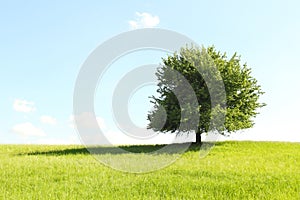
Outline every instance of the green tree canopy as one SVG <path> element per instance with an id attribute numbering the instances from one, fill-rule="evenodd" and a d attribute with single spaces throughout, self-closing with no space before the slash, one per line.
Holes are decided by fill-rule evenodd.
<path id="1" fill-rule="evenodd" d="M 253 119 L 258 115 L 258 108 L 265 106 L 265 104 L 259 102 L 259 98 L 263 93 L 255 78 L 251 76 L 251 69 L 245 64 L 241 64 L 240 57 L 235 53 L 232 57 L 228 59 L 226 53 L 221 53 L 211 46 L 206 49 L 192 46 L 193 47 L 187 47 L 181 49 L 179 53 L 175 53 L 163 59 L 163 63 L 158 69 L 156 74 L 158 81 L 158 89 L 159 97 L 152 96 L 151 101 L 154 105 L 154 109 L 148 113 L 148 119 L 149 121 L 148 128 L 161 132 L 190 132 L 192 131 L 196 133 L 196 142 L 201 143 L 201 134 L 209 131 L 209 129 L 216 130 L 221 134 L 226 135 L 238 130 L 250 128 L 254 125 Z M 210 91 L 209 81 L 222 81 L 223 89 L 225 93 L 224 98 L 225 102 L 221 101 L 212 108 L 212 91 Z M 216 117 L 221 111 L 224 115 L 224 122 L 222 127 L 211 127 L 211 119 Z M 196 97 L 198 105 L 181 105 L 178 99 L 178 95 L 185 99 Z M 187 91 L 183 83 L 183 79 L 187 80 L 193 91 L 193 93 Z M 219 92 L 221 93 L 220 87 L 215 87 L 213 93 L 217 96 Z M 190 116 L 194 116 L 195 112 L 198 112 L 197 119 Z M 218 72 L 214 73 L 212 64 Z M 196 122 L 198 126 L 190 126 Z M 190 125 L 184 126 L 185 121 Z M 185 117 L 182 117 L 183 113 Z"/>

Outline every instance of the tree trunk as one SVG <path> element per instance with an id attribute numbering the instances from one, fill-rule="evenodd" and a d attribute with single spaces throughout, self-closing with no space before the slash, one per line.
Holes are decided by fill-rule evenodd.
<path id="1" fill-rule="evenodd" d="M 196 133 L 196 144 L 201 144 L 201 134 L 200 133 Z"/>
<path id="2" fill-rule="evenodd" d="M 202 140 L 201 142 L 201 134 L 198 130 L 195 134 L 196 134 L 196 141 L 192 143 L 197 144 L 201 144 Z"/>

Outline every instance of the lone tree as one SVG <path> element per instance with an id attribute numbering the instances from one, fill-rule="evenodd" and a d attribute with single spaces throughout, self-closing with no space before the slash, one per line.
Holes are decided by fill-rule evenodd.
<path id="1" fill-rule="evenodd" d="M 206 49 L 192 46 L 193 47 L 187 47 L 181 49 L 179 53 L 175 53 L 163 59 L 163 64 L 158 69 L 156 73 L 158 81 L 158 89 L 159 97 L 152 96 L 151 101 L 154 105 L 154 109 L 148 113 L 148 117 L 149 123 L 148 128 L 155 131 L 179 133 L 184 132 L 194 132 L 196 135 L 196 143 L 201 144 L 201 134 L 206 133 L 210 130 L 215 130 L 220 134 L 227 135 L 238 130 L 250 128 L 254 125 L 253 119 L 258 114 L 257 109 L 266 105 L 258 101 L 260 96 L 264 93 L 258 84 L 256 79 L 251 76 L 251 69 L 245 64 L 241 65 L 240 58 L 236 53 L 228 60 L 226 53 L 221 53 L 211 46 Z M 222 80 L 226 95 L 224 105 L 219 105 L 221 109 L 213 110 L 211 103 L 211 95 L 206 81 L 202 74 L 199 73 L 199 68 L 203 67 L 204 59 L 203 55 L 208 55 L 217 70 L 218 70 Z M 181 108 L 178 98 L 178 93 L 187 98 L 192 95 L 181 88 L 178 77 L 178 74 L 170 73 L 171 70 L 176 71 L 184 77 L 189 83 L 197 99 L 198 107 L 195 109 L 186 109 Z M 211 119 L 215 116 L 214 112 L 224 112 L 224 123 L 222 128 L 216 127 L 210 127 Z M 198 120 L 181 118 L 183 110 L 190 113 L 197 111 L 198 115 Z M 189 123 L 198 122 L 197 126 L 179 128 L 184 121 Z M 177 87 L 177 92 L 175 95 L 174 91 Z M 197 127 L 195 131 L 193 127 Z"/>

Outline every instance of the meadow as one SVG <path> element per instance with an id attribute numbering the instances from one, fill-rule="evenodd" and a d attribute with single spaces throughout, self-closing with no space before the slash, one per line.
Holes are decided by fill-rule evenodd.
<path id="1" fill-rule="evenodd" d="M 89 199 L 269 199 L 289 199 L 300 199 L 300 143 L 268 142 L 218 142 L 206 157 L 199 158 L 199 146 L 193 146 L 172 164 L 160 170 L 148 173 L 137 174 L 120 172 L 103 165 L 91 155 L 82 146 L 74 145 L 63 146 L 27 145 L 0 145 L 0 199 Z M 155 150 L 160 146 L 132 146 L 131 150 L 137 152 Z M 110 156 L 124 156 L 111 154 Z"/>

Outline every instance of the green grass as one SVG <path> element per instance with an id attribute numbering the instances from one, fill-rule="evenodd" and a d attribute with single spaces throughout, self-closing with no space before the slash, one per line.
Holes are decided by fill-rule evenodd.
<path id="1" fill-rule="evenodd" d="M 58 146 L 0 145 L 0 199 L 133 199 L 281 199 L 300 199 L 300 143 L 258 142 L 222 142 L 217 144 L 205 158 L 199 159 L 199 149 L 194 146 L 170 166 L 154 172 L 143 174 L 136 174 L 126 173 L 114 170 L 101 164 L 81 146 Z M 138 152 L 142 151 L 149 152 L 159 146 L 147 146 L 137 147 L 125 147 L 131 151 Z M 122 158 L 125 154 L 104 154 L 98 156 L 109 156 Z"/>

